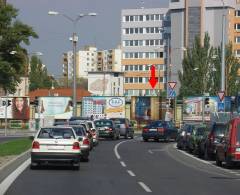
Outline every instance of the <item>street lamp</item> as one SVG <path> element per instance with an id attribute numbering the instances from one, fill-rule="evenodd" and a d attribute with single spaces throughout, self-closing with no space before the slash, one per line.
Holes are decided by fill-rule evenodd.
<path id="1" fill-rule="evenodd" d="M 78 39 L 76 32 L 75 33 L 74 31 L 71 39 L 73 46 L 73 116 L 75 116 L 77 115 L 76 102 L 76 90 L 77 92 L 76 85 L 76 47 Z M 64 17 L 73 23 L 73 26 L 75 32 L 76 28 L 75 30 L 76 26 L 76 25 L 80 18 L 87 16 L 96 16 L 97 14 L 92 12 L 85 14 L 77 14 L 79 15 L 75 18 L 69 17 L 68 15 L 59 13 L 60 12 L 54 11 L 50 11 L 49 10 L 48 15 L 54 15 L 52 16 L 60 15 Z"/>
<path id="2" fill-rule="evenodd" d="M 224 0 L 221 0 L 223 4 L 223 10 L 222 25 L 222 53 L 221 74 L 222 75 L 221 78 L 221 91 L 225 91 L 225 32 L 224 34 L 225 28 L 225 16 L 226 18 L 224 11 L 225 13 L 225 5 Z"/>

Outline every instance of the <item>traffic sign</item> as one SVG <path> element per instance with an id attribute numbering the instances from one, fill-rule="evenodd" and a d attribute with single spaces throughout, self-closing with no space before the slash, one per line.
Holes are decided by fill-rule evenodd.
<path id="1" fill-rule="evenodd" d="M 218 94 L 218 96 L 221 102 L 223 101 L 225 96 L 225 92 L 223 91 L 219 91 Z"/>
<path id="2" fill-rule="evenodd" d="M 218 105 L 218 112 L 224 112 L 225 110 L 225 104 L 223 102 L 219 102 Z"/>
<path id="3" fill-rule="evenodd" d="M 168 93 L 169 98 L 175 98 L 176 96 L 176 91 L 171 89 L 170 91 L 169 89 L 169 95 Z"/>
<path id="4" fill-rule="evenodd" d="M 173 81 L 169 81 L 171 82 L 168 82 L 169 87 L 173 90 L 175 87 L 177 83 L 178 82 Z"/>

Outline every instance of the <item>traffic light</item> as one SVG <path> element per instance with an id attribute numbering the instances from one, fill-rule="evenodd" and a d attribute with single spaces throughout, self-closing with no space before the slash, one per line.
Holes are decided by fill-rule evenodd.
<path id="1" fill-rule="evenodd" d="M 35 96 L 34 105 L 36 106 L 40 105 L 39 104 L 38 98 L 36 97 Z"/>
<path id="2" fill-rule="evenodd" d="M 173 110 L 174 106 L 174 99 L 170 99 L 170 108 L 172 108 Z"/>
<path id="3" fill-rule="evenodd" d="M 205 105 L 209 105 L 209 98 L 205 98 Z"/>

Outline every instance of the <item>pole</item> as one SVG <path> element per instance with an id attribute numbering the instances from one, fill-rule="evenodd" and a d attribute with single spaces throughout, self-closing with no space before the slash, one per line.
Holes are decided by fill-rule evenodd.
<path id="1" fill-rule="evenodd" d="M 205 94 L 203 94 L 202 101 L 202 123 L 204 123 L 205 119 Z"/>
<path id="2" fill-rule="evenodd" d="M 222 54 L 221 59 L 222 57 L 221 70 L 221 91 L 225 91 L 225 38 L 224 34 L 225 36 L 224 30 L 225 32 L 225 7 L 224 0 L 222 0 L 223 4 L 223 10 L 222 25 Z"/>
<path id="3" fill-rule="evenodd" d="M 76 113 L 76 89 L 77 91 L 76 84 L 76 50 L 77 40 L 77 36 L 75 32 L 74 31 L 72 39 L 73 45 L 73 116 L 74 116 L 78 115 Z"/>
<path id="4" fill-rule="evenodd" d="M 7 114 L 8 100 L 8 90 L 6 93 L 5 106 L 5 126 L 4 135 L 7 136 L 7 129 L 8 123 L 7 118 Z"/>
<path id="5" fill-rule="evenodd" d="M 166 70 L 167 74 L 166 79 L 167 86 L 167 90 L 168 104 L 167 111 L 169 111 L 170 102 L 171 102 L 169 95 L 169 89 L 168 82 L 171 81 L 171 74 L 170 59 L 170 40 L 168 36 L 167 41 L 167 66 Z"/>

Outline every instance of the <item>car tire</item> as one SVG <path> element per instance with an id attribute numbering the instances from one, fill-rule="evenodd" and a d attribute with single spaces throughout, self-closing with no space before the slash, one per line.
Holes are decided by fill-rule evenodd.
<path id="1" fill-rule="evenodd" d="M 148 139 L 147 138 L 143 138 L 144 143 L 145 142 L 148 142 Z"/>
<path id="2" fill-rule="evenodd" d="M 72 167 L 74 171 L 75 170 L 79 170 L 80 168 L 80 163 L 73 163 Z"/>
<path id="3" fill-rule="evenodd" d="M 133 139 L 134 139 L 134 135 L 132 134 L 130 138 Z"/>
<path id="4" fill-rule="evenodd" d="M 216 165 L 220 167 L 222 167 L 222 161 L 220 161 L 220 160 L 217 153 L 216 154 Z"/>
<path id="5" fill-rule="evenodd" d="M 127 131 L 124 137 L 126 139 L 128 139 L 128 134 Z"/>

